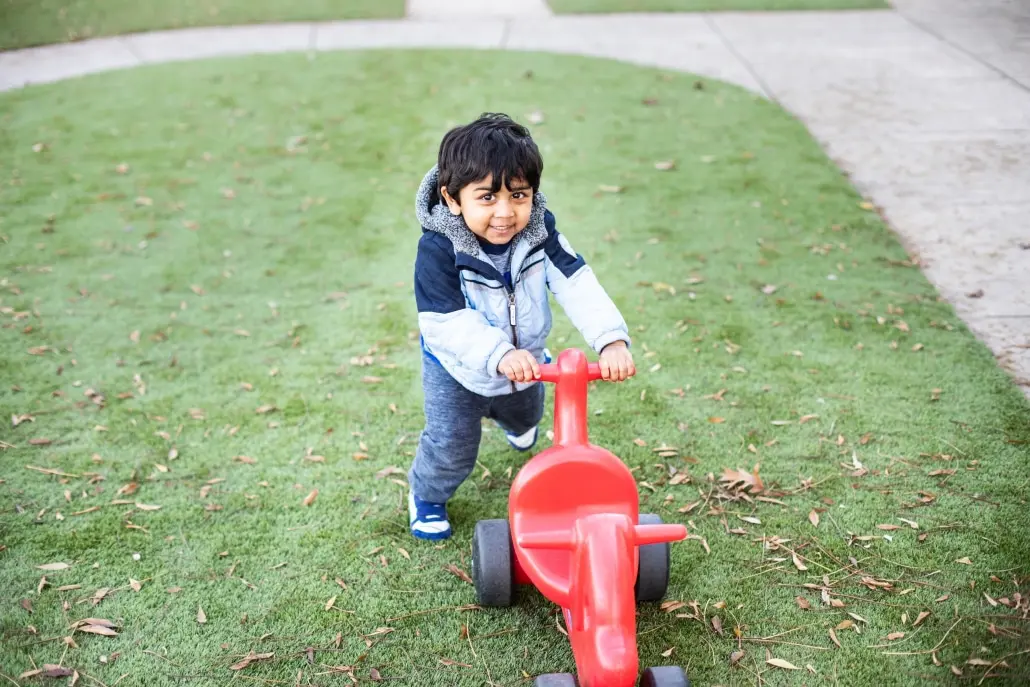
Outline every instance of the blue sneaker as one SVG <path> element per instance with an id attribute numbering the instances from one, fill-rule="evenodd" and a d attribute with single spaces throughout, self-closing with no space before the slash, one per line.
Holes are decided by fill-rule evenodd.
<path id="1" fill-rule="evenodd" d="M 528 451 L 535 445 L 538 435 L 538 428 L 536 427 L 521 435 L 517 435 L 506 433 L 506 438 L 512 447 L 519 451 Z"/>
<path id="2" fill-rule="evenodd" d="M 433 503 L 419 499 L 410 490 L 408 495 L 409 525 L 412 535 L 418 538 L 429 540 L 440 540 L 449 538 L 451 534 L 451 528 L 447 517 L 446 504 Z"/>

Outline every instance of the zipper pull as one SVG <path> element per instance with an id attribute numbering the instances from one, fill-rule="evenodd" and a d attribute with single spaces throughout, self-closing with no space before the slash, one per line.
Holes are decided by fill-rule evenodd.
<path id="1" fill-rule="evenodd" d="M 517 322 L 516 313 L 516 306 L 514 296 L 509 297 L 509 303 L 510 325 L 515 328 Z"/>

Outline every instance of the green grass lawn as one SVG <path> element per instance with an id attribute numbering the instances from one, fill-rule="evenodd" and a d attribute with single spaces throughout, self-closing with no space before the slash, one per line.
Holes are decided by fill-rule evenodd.
<path id="1" fill-rule="evenodd" d="M 170 2 L 115 0 L 0 0 L 0 50 L 11 49 L 142 31 L 202 26 L 296 21 L 402 17 L 404 13 L 405 0 L 297 0 L 290 2 L 275 0 L 190 0 Z"/>
<path id="2" fill-rule="evenodd" d="M 639 477 L 642 508 L 686 525 L 697 538 L 675 544 L 668 606 L 640 610 L 641 665 L 681 663 L 700 684 L 918 685 L 956 680 L 1013 685 L 1028 680 L 1025 615 L 1030 571 L 1027 403 L 906 256 L 897 241 L 796 120 L 750 92 L 711 81 L 599 60 L 526 54 L 386 51 L 265 57 L 146 67 L 0 95 L 0 288 L 0 409 L 5 420 L 0 453 L 0 672 L 11 678 L 49 663 L 79 671 L 82 685 L 330 685 L 386 678 L 417 685 L 528 684 L 527 676 L 574 667 L 553 606 L 530 589 L 513 610 L 470 610 L 475 590 L 448 567 L 468 571 L 473 522 L 503 515 L 512 475 L 524 461 L 495 430 L 485 434 L 480 467 L 451 503 L 455 537 L 438 546 L 412 540 L 406 529 L 404 478 L 422 421 L 412 267 L 417 238 L 413 195 L 447 128 L 489 110 L 544 117 L 533 129 L 547 161 L 543 185 L 562 230 L 589 261 L 631 324 L 640 375 L 623 385 L 599 384 L 591 392 L 591 437 L 620 455 Z M 742 494 L 720 479 L 737 468 L 760 475 L 763 491 Z M 559 309 L 551 349 L 584 345 Z M 87 616 L 116 623 L 117 637 L 68 630 Z M 240 668 L 249 651 L 266 657 Z"/>
<path id="3" fill-rule="evenodd" d="M 658 12 L 735 11 L 834 10 L 857 9 L 879 9 L 888 7 L 886 0 L 547 0 L 553 10 L 558 13 Z"/>

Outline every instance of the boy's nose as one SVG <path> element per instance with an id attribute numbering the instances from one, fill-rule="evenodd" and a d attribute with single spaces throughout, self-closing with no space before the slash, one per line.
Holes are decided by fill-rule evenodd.
<path id="1" fill-rule="evenodd" d="M 507 202 L 501 201 L 496 204 L 495 209 L 495 216 L 503 218 L 507 218 L 513 216 L 514 214 L 513 206 Z"/>

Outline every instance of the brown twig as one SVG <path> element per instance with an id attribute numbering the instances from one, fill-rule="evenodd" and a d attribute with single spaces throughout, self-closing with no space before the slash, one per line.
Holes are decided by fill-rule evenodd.
<path id="1" fill-rule="evenodd" d="M 268 684 L 290 684 L 286 681 L 269 679 L 252 676 L 244 675 L 237 671 L 233 676 L 242 679 L 248 679 L 261 682 Z"/>
<path id="2" fill-rule="evenodd" d="M 798 558 L 806 561 L 821 568 L 825 571 L 829 572 L 830 568 L 827 567 L 818 562 L 808 558 L 799 554 L 795 551 L 788 547 L 783 544 L 778 544 L 778 548 L 782 548 L 786 550 L 791 553 Z"/>
<path id="3" fill-rule="evenodd" d="M 104 682 L 82 671 L 81 675 L 94 682 L 98 684 L 102 687 L 108 687 Z"/>
<path id="4" fill-rule="evenodd" d="M 142 653 L 149 654 L 153 655 L 177 667 L 181 668 L 182 666 L 159 654 L 155 652 L 148 650 L 143 650 Z"/>
<path id="5" fill-rule="evenodd" d="M 743 637 L 741 641 L 758 643 L 761 644 L 771 644 L 786 645 L 806 648 L 825 651 L 832 651 L 831 648 L 817 646 L 804 644 L 780 641 L 763 639 L 761 638 L 751 638 Z"/>
<path id="6" fill-rule="evenodd" d="M 921 604 L 910 604 L 908 605 L 894 604 L 878 601 L 859 596 L 847 594 L 839 592 L 835 592 L 836 595 L 841 597 L 853 599 L 873 604 L 896 608 L 908 609 L 921 607 Z M 801 585 L 778 584 L 779 587 L 798 588 L 808 589 L 810 591 L 815 591 Z"/>
<path id="7" fill-rule="evenodd" d="M 870 649 L 875 648 L 884 648 L 890 646 L 896 646 L 908 642 L 919 633 L 924 628 L 918 628 L 911 633 L 909 633 L 903 638 L 901 642 L 892 643 L 877 645 L 872 645 L 865 647 Z"/>
<path id="8" fill-rule="evenodd" d="M 1030 653 L 1030 649 L 1028 649 L 1023 651 L 1017 652 L 1004 656 L 997 661 L 988 668 L 984 675 L 977 684 L 981 685 L 991 672 L 994 668 L 1001 664 L 1007 658 L 1023 654 Z"/>
<path id="9" fill-rule="evenodd" d="M 409 613 L 394 617 L 387 618 L 385 622 L 391 622 L 402 619 L 441 611 L 452 610 L 478 610 L 478 607 L 474 606 L 471 608 L 465 605 L 459 606 L 451 606 L 439 607 L 431 609 L 426 609 Z"/>
<path id="10" fill-rule="evenodd" d="M 922 655 L 931 654 L 937 651 L 944 643 L 951 632 L 964 618 L 960 617 L 948 630 L 937 645 L 930 650 L 911 652 L 883 652 L 884 655 Z"/>

